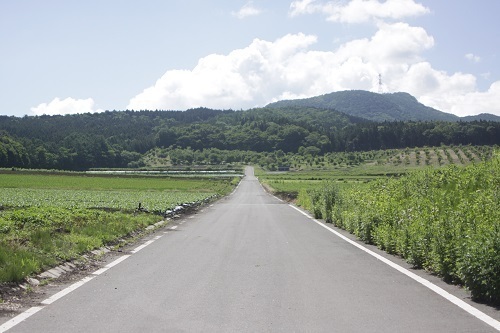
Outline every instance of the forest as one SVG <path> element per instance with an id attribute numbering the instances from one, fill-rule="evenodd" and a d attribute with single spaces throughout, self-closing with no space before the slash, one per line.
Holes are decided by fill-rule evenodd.
<path id="1" fill-rule="evenodd" d="M 200 153 L 209 150 L 213 157 L 212 162 L 216 164 L 227 160 L 217 154 L 231 155 L 235 163 L 247 160 L 250 152 L 259 153 L 271 152 L 296 153 L 316 156 L 334 152 L 350 152 L 446 145 L 500 145 L 500 121 L 389 121 L 377 122 L 345 114 L 331 109 L 291 106 L 279 108 L 258 108 L 245 111 L 219 110 L 201 108 L 184 111 L 107 111 L 102 113 L 59 116 L 34 116 L 16 117 L 0 116 L 0 167 L 7 168 L 54 169 L 69 170 L 87 170 L 91 168 L 140 168 L 143 157 L 158 149 L 183 149 Z M 174 163 L 189 163 L 189 159 L 172 159 Z"/>

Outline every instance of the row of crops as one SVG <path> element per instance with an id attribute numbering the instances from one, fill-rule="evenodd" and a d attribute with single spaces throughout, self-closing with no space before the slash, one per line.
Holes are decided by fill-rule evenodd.
<path id="1" fill-rule="evenodd" d="M 151 191 L 145 190 L 135 191 L 99 190 L 95 191 L 89 190 L 81 191 L 58 189 L 33 189 L 3 188 L 0 197 L 0 201 L 4 205 L 10 207 L 55 207 L 72 209 L 91 208 L 130 211 L 138 207 L 140 202 L 142 208 L 148 211 L 161 213 L 183 203 L 188 203 L 201 201 L 217 193 L 211 192 L 196 193 L 190 192 Z"/>
<path id="2" fill-rule="evenodd" d="M 130 177 L 91 177 L 83 175 L 59 175 L 12 173 L 0 174 L 0 282 L 18 282 L 29 276 L 62 262 L 76 258 L 81 254 L 106 245 L 118 244 L 120 239 L 127 237 L 162 219 L 161 215 L 179 205 L 187 203 L 201 203 L 227 193 L 233 188 L 237 179 L 225 178 L 210 179 L 204 178 Z"/>
<path id="3" fill-rule="evenodd" d="M 327 182 L 315 189 L 304 189 L 300 191 L 297 202 L 315 215 L 351 232 L 364 241 L 373 244 L 391 253 L 399 255 L 418 268 L 423 268 L 439 275 L 449 282 L 460 284 L 468 288 L 474 299 L 500 304 L 500 155 L 497 151 L 490 160 L 463 166 L 452 165 L 439 168 L 424 168 L 419 171 L 412 172 L 400 178 L 383 178 L 367 183 L 352 183 L 347 186 L 334 182 Z"/>
<path id="4" fill-rule="evenodd" d="M 289 165 L 296 170 L 300 170 L 312 168 L 317 169 L 330 169 L 333 167 L 356 166 L 367 164 L 382 166 L 401 166 L 405 167 L 426 166 L 439 166 L 452 164 L 459 165 L 466 165 L 472 163 L 490 159 L 494 150 L 498 148 L 494 146 L 473 146 L 469 145 L 465 146 L 449 146 L 397 149 L 378 150 L 358 152 L 340 152 L 328 153 L 322 156 L 301 155 L 287 156 L 278 159 L 277 165 Z"/>

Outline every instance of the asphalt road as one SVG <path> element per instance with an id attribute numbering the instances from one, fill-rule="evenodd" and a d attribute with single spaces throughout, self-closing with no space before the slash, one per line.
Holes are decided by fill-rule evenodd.
<path id="1" fill-rule="evenodd" d="M 12 328 L 7 332 L 473 332 L 496 332 L 496 330 L 444 298 L 379 260 L 341 239 L 291 207 L 266 193 L 253 175 L 253 170 L 247 169 L 247 175 L 233 194 L 201 212 L 188 218 L 174 230 L 168 229 L 159 232 L 156 240 L 65 296 L 50 304 Z"/>

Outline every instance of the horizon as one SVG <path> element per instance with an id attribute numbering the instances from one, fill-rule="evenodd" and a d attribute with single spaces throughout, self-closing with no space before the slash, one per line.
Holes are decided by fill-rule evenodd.
<path id="1" fill-rule="evenodd" d="M 303 98 L 289 99 L 285 99 L 277 101 L 261 106 L 245 109 L 227 108 L 221 109 L 202 106 L 194 107 L 182 110 L 180 109 L 143 109 L 139 110 L 129 109 L 109 109 L 98 112 L 71 113 L 65 114 L 35 114 L 18 116 L 20 115 L 4 115 L 0 114 L 0 116 L 16 117 L 21 118 L 28 116 L 28 117 L 57 116 L 68 116 L 76 114 L 91 114 L 105 112 L 131 112 L 129 111 L 138 112 L 184 112 L 201 109 L 205 109 L 217 111 L 227 111 L 242 112 L 251 111 L 257 109 L 266 108 L 271 104 L 279 102 L 301 100 L 343 92 L 357 91 L 361 91 L 379 95 L 407 94 L 416 99 L 416 97 L 406 92 L 401 91 L 391 92 L 382 92 L 384 93 L 355 89 L 348 90 L 336 91 L 320 95 Z M 498 117 L 500 116 L 490 113 L 479 113 L 481 114 L 458 116 L 460 118 L 464 118 L 482 116 L 491 116 Z M 447 112 L 432 108 L 434 110 L 443 113 L 455 116 L 453 113 Z M 420 102 L 417 98 L 417 102 L 427 107 L 430 107 Z M 349 115 L 349 114 L 337 109 L 336 111 Z M 500 121 L 500 117 L 499 119 L 493 121 Z"/>

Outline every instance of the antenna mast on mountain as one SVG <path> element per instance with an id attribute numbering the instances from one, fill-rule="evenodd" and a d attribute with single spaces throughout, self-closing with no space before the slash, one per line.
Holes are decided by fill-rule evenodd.
<path id="1" fill-rule="evenodd" d="M 382 75 L 379 72 L 378 77 L 378 93 L 381 94 L 383 93 Z"/>

